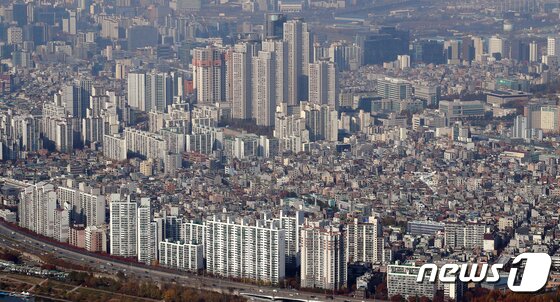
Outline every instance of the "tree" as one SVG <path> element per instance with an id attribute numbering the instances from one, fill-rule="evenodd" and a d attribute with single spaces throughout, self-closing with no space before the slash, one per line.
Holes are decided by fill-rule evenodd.
<path id="1" fill-rule="evenodd" d="M 392 302 L 400 302 L 405 301 L 404 297 L 402 295 L 398 294 L 393 296 L 392 296 L 390 300 Z"/>

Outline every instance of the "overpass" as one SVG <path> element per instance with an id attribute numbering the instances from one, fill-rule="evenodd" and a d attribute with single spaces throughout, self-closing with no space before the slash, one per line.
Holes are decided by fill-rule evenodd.
<path id="1" fill-rule="evenodd" d="M 245 293 L 241 292 L 240 295 L 247 298 L 251 301 L 270 301 L 291 302 L 319 302 L 319 300 L 314 300 L 300 299 L 292 297 L 271 296 L 269 295 L 263 294 L 249 293 Z"/>

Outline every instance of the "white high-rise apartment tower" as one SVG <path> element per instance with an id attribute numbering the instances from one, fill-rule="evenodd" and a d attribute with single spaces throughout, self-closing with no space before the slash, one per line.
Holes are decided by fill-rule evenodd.
<path id="1" fill-rule="evenodd" d="M 140 205 L 137 210 L 137 224 L 138 228 L 137 233 L 137 258 L 140 263 L 150 264 L 157 259 L 158 241 L 156 237 L 156 223 L 152 221 L 151 207 L 149 198 L 141 198 Z"/>
<path id="2" fill-rule="evenodd" d="M 538 60 L 538 46 L 536 42 L 534 41 L 532 41 L 529 45 L 529 61 L 532 62 L 537 62 Z"/>
<path id="3" fill-rule="evenodd" d="M 337 290 L 346 286 L 347 282 L 347 266 L 344 248 L 344 235 L 341 230 L 337 227 L 332 226 L 324 228 L 317 226 L 308 225 L 303 227 L 300 232 L 301 236 L 301 286 L 305 288 L 319 288 L 333 290 Z"/>
<path id="4" fill-rule="evenodd" d="M 346 254 L 348 263 L 357 262 L 361 262 L 372 263 L 381 262 L 383 257 L 383 247 L 384 241 L 383 241 L 381 225 L 376 217 L 369 217 L 368 221 L 364 223 L 360 222 L 356 219 L 347 225 L 346 234 Z"/>
<path id="5" fill-rule="evenodd" d="M 309 64 L 309 102 L 317 104 L 326 104 L 334 107 L 337 103 L 338 93 L 338 89 L 337 72 L 335 64 L 332 62 L 322 60 Z"/>
<path id="6" fill-rule="evenodd" d="M 142 111 L 146 111 L 146 97 L 145 99 L 146 94 L 145 90 L 146 86 L 146 74 L 143 72 L 129 72 L 128 75 L 127 85 L 128 87 L 128 104 L 133 108 L 138 109 Z"/>
<path id="7" fill-rule="evenodd" d="M 286 41 L 270 39 L 262 42 L 262 50 L 269 52 L 274 52 L 275 56 L 275 72 L 276 70 L 275 82 L 276 88 L 275 86 L 276 98 L 277 104 L 287 102 L 288 92 L 288 72 L 287 74 L 288 66 L 287 68 L 288 60 L 288 49 Z"/>
<path id="8" fill-rule="evenodd" d="M 20 203 L 18 204 L 19 226 L 23 227 L 43 236 L 54 238 L 59 240 L 64 237 L 61 233 L 68 233 L 68 221 L 61 221 L 65 216 L 68 220 L 68 213 L 56 213 L 60 210 L 67 211 L 57 205 L 57 195 L 53 185 L 45 182 L 40 182 L 35 185 L 31 185 L 25 188 L 20 194 Z"/>
<path id="9" fill-rule="evenodd" d="M 256 121 L 256 125 L 266 126 L 270 126 L 274 125 L 274 115 L 276 108 L 277 101 L 276 98 L 276 70 L 275 55 L 273 52 L 259 51 L 258 56 L 253 58 L 253 117 Z"/>
<path id="10" fill-rule="evenodd" d="M 206 268 L 209 273 L 215 275 L 238 278 L 244 278 L 274 284 L 280 284 L 285 276 L 285 231 L 279 228 L 277 224 L 269 224 L 258 220 L 255 226 L 242 223 L 235 223 L 229 219 L 221 221 L 215 217 L 206 221 L 205 247 Z"/>
<path id="11" fill-rule="evenodd" d="M 547 55 L 550 56 L 558 56 L 560 53 L 560 37 L 555 36 L 551 36 L 547 38 Z"/>
<path id="12" fill-rule="evenodd" d="M 197 103 L 213 103 L 223 101 L 226 99 L 225 78 L 226 74 L 225 70 L 224 55 L 223 50 L 213 46 L 209 46 L 205 48 L 197 48 L 193 50 L 193 57 L 192 61 L 193 67 L 193 87 L 196 91 L 197 99 Z"/>
<path id="13" fill-rule="evenodd" d="M 288 96 L 286 100 L 289 105 L 297 105 L 299 101 L 308 97 L 307 92 L 307 87 L 308 64 L 312 62 L 311 58 L 312 46 L 311 47 L 312 40 L 310 32 L 309 34 L 307 23 L 304 23 L 302 19 L 295 19 L 284 23 L 284 41 L 286 41 L 288 46 L 288 52 L 287 56 L 288 62 L 287 66 L 288 72 Z"/>
<path id="14" fill-rule="evenodd" d="M 230 66 L 232 67 L 231 79 L 232 83 L 232 114 L 234 119 L 250 119 L 252 116 L 252 83 L 253 79 L 252 74 L 252 58 L 256 53 L 257 49 L 256 48 L 257 44 L 252 42 L 242 42 L 235 45 L 231 57 L 232 62 Z"/>
<path id="15" fill-rule="evenodd" d="M 131 200 L 130 196 L 126 196 L 126 200 L 122 201 L 120 194 L 111 194 L 109 206 L 110 210 L 110 220 L 109 224 L 110 230 L 110 254 L 125 257 L 137 257 L 137 217 L 138 207 L 137 203 Z"/>

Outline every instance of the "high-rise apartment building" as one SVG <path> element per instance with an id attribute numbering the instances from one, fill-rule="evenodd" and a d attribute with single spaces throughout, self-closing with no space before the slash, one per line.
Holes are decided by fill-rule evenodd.
<path id="1" fill-rule="evenodd" d="M 307 88 L 308 64 L 312 62 L 312 48 L 311 46 L 313 41 L 307 25 L 302 19 L 294 19 L 284 23 L 283 33 L 287 46 L 287 53 L 288 95 L 286 100 L 289 105 L 297 105 L 299 101 L 307 98 L 308 96 Z"/>
<path id="2" fill-rule="evenodd" d="M 344 234 L 341 228 L 332 226 L 328 227 L 323 227 L 307 225 L 300 230 L 301 238 L 301 287 L 306 288 L 316 288 L 333 290 L 337 290 L 347 286 L 347 266 L 345 253 Z"/>
<path id="3" fill-rule="evenodd" d="M 273 126 L 275 121 L 274 116 L 277 102 L 276 85 L 276 70 L 275 55 L 273 52 L 259 51 L 258 55 L 253 58 L 253 76 L 252 80 L 253 84 L 253 94 L 252 98 L 253 102 L 253 117 L 255 120 L 257 125 L 266 126 Z"/>
<path id="4" fill-rule="evenodd" d="M 278 139 L 280 151 L 291 151 L 295 153 L 302 152 L 304 149 L 304 145 L 310 142 L 309 131 L 306 127 L 306 119 L 298 114 L 289 114 L 286 103 L 284 103 L 279 106 L 277 111 L 275 114 L 275 118 L 274 137 Z"/>
<path id="5" fill-rule="evenodd" d="M 327 105 L 310 104 L 306 102 L 302 102 L 300 105 L 301 110 L 300 111 L 305 120 L 305 124 L 306 128 L 309 132 L 309 140 L 312 141 L 323 141 L 322 140 L 334 142 L 338 141 L 338 113 L 334 107 Z"/>
<path id="6" fill-rule="evenodd" d="M 274 53 L 274 62 L 275 64 L 274 69 L 276 73 L 274 79 L 276 104 L 285 103 L 287 102 L 288 94 L 288 69 L 287 65 L 288 61 L 288 45 L 286 41 L 275 39 L 269 39 L 262 42 L 262 51 Z"/>
<path id="7" fill-rule="evenodd" d="M 152 218 L 151 207 L 149 198 L 142 198 L 140 201 L 140 205 L 137 210 L 137 241 L 136 239 L 137 247 L 137 258 L 139 263 L 151 264 L 157 259 L 158 239 L 156 235 L 156 222 L 154 222 Z"/>
<path id="8" fill-rule="evenodd" d="M 20 194 L 20 201 L 18 205 L 19 225 L 20 226 L 41 235 L 65 242 L 68 240 L 69 230 L 68 212 L 64 204 L 59 204 L 54 186 L 52 184 L 44 182 L 39 183 L 25 187 Z"/>
<path id="9" fill-rule="evenodd" d="M 110 218 L 109 222 L 110 234 L 110 254 L 125 257 L 137 257 L 137 233 L 138 229 L 137 225 L 138 205 L 130 196 L 126 196 L 123 201 L 120 194 L 111 194 L 109 206 Z"/>
<path id="10" fill-rule="evenodd" d="M 381 262 L 383 259 L 383 253 L 384 241 L 381 224 L 376 217 L 369 217 L 366 222 L 359 222 L 357 218 L 346 226 L 346 257 L 348 263 L 356 262 L 377 263 Z"/>
<path id="11" fill-rule="evenodd" d="M 135 72 L 129 72 L 127 78 L 128 94 L 127 92 L 128 100 L 128 104 L 133 108 L 138 109 L 143 111 L 147 111 L 146 108 L 146 90 L 145 92 L 146 87 L 145 82 L 146 84 L 146 73 L 137 71 Z"/>
<path id="12" fill-rule="evenodd" d="M 304 213 L 300 211 L 290 214 L 280 210 L 280 216 L 277 220 L 279 224 L 281 229 L 285 230 L 285 247 L 286 265 L 294 268 L 300 265 L 300 245 L 299 241 L 300 237 L 300 231 L 302 226 L 304 222 Z"/>
<path id="13" fill-rule="evenodd" d="M 78 184 L 78 186 L 74 186 L 74 181 L 69 180 L 66 186 L 59 186 L 57 189 L 57 194 L 58 200 L 62 203 L 67 203 L 71 211 L 70 218 L 73 223 L 82 224 L 85 226 L 102 226 L 105 222 L 105 197 L 101 193 L 99 188 L 92 188 L 83 183 Z"/>
<path id="14" fill-rule="evenodd" d="M 532 41 L 529 45 L 529 61 L 532 62 L 538 62 L 538 56 L 539 58 L 538 51 L 538 44 L 534 41 Z"/>
<path id="15" fill-rule="evenodd" d="M 257 221 L 255 226 L 242 223 L 236 223 L 229 219 L 221 221 L 216 217 L 206 221 L 205 249 L 206 271 L 214 275 L 238 278 L 246 278 L 257 281 L 266 282 L 273 284 L 280 284 L 285 276 L 285 231 L 279 228 L 277 224 L 271 223 L 267 224 L 263 221 Z"/>
<path id="16" fill-rule="evenodd" d="M 232 116 L 236 119 L 248 119 L 252 118 L 252 103 L 253 105 L 252 97 L 253 79 L 252 75 L 253 67 L 253 60 L 252 59 L 258 50 L 258 44 L 254 42 L 249 42 L 245 41 L 239 43 L 234 46 L 234 50 L 231 54 L 231 63 L 227 62 L 232 69 L 230 82 L 232 80 Z"/>
<path id="17" fill-rule="evenodd" d="M 319 60 L 314 63 L 309 63 L 309 95 L 308 100 L 310 103 L 331 105 L 333 107 L 337 106 L 338 96 L 338 73 L 334 63 L 323 60 Z"/>
<path id="18" fill-rule="evenodd" d="M 483 247 L 484 234 L 486 229 L 485 225 L 481 224 L 461 223 L 446 223 L 444 228 L 445 236 L 445 245 L 454 248 L 464 248 L 468 249 L 481 248 Z"/>
<path id="19" fill-rule="evenodd" d="M 143 111 L 148 112 L 152 111 L 165 112 L 173 100 L 173 80 L 169 74 L 158 72 L 149 72 L 135 71 L 128 73 L 128 79 L 127 83 L 128 89 L 128 102 L 131 107 Z"/>
<path id="20" fill-rule="evenodd" d="M 203 244 L 196 244 L 177 242 L 171 242 L 167 239 L 159 243 L 159 264 L 163 266 L 169 267 L 181 270 L 196 272 L 204 268 L 203 253 Z"/>
<path id="21" fill-rule="evenodd" d="M 193 59 L 192 63 L 193 67 L 193 87 L 196 91 L 197 99 L 197 103 L 212 103 L 224 101 L 226 100 L 226 91 L 225 87 L 226 83 L 226 67 L 223 50 L 213 46 L 209 46 L 205 48 L 195 48 L 193 51 Z"/>
<path id="22" fill-rule="evenodd" d="M 560 37 L 555 36 L 551 36 L 547 38 L 547 55 L 550 56 L 557 56 L 557 58 L 560 54 Z"/>
<path id="23" fill-rule="evenodd" d="M 124 133 L 126 144 L 127 150 L 134 153 L 139 154 L 147 158 L 158 159 L 162 159 L 164 154 L 167 150 L 167 144 L 165 140 L 161 136 L 161 135 L 145 131 L 138 130 L 133 128 L 125 128 Z"/>

